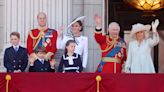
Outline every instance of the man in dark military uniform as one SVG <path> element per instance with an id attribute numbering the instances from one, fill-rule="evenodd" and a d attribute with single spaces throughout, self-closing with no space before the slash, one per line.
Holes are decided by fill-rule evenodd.
<path id="1" fill-rule="evenodd" d="M 17 32 L 12 32 L 10 35 L 10 39 L 12 46 L 8 48 L 6 48 L 4 56 L 4 65 L 7 69 L 7 72 L 24 72 L 27 66 L 28 62 L 28 57 L 26 48 L 24 48 L 20 46 L 19 47 L 20 34 Z"/>

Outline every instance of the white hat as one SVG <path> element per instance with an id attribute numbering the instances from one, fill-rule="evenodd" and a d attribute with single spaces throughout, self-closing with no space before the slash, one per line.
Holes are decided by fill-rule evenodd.
<path id="1" fill-rule="evenodd" d="M 82 20 L 86 18 L 86 16 L 81 16 L 77 18 L 73 21 L 67 26 L 67 29 L 71 27 L 72 25 L 73 24 L 80 20 Z"/>
<path id="2" fill-rule="evenodd" d="M 140 23 L 136 23 L 138 24 L 134 24 L 132 27 L 132 29 L 130 35 L 131 37 L 135 38 L 135 34 L 138 32 L 143 31 L 145 31 L 145 36 L 147 39 L 148 35 L 149 30 L 150 32 L 151 25 L 144 25 Z"/>

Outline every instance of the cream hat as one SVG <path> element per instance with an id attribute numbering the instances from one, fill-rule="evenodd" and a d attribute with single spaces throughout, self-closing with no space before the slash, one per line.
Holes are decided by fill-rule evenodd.
<path id="1" fill-rule="evenodd" d="M 132 29 L 130 35 L 132 38 L 135 38 L 135 35 L 136 33 L 141 31 L 145 31 L 145 37 L 147 38 L 149 33 L 148 32 L 150 31 L 151 27 L 151 25 L 144 25 L 140 23 L 136 23 L 138 24 L 134 24 L 132 27 Z"/>

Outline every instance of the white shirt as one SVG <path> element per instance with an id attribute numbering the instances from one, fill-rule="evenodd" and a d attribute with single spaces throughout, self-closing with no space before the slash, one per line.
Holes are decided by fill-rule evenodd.
<path id="1" fill-rule="evenodd" d="M 159 42 L 159 35 L 157 34 L 158 35 L 153 34 L 153 38 L 146 39 L 141 43 L 139 44 L 137 40 L 136 42 L 136 40 L 129 43 L 128 55 L 125 65 L 125 71 L 131 73 L 129 72 L 134 73 L 155 73 L 155 71 L 153 63 L 151 56 L 151 48 L 158 44 Z"/>
<path id="2" fill-rule="evenodd" d="M 38 58 L 39 62 L 40 61 L 43 65 L 45 61 L 43 60 L 45 59 L 42 59 Z"/>
<path id="3" fill-rule="evenodd" d="M 13 47 L 15 50 L 17 47 L 17 52 L 19 49 L 19 45 L 15 46 L 14 44 Z"/>
<path id="4" fill-rule="evenodd" d="M 86 68 L 88 59 L 88 38 L 84 36 L 79 36 L 81 37 L 75 37 L 75 38 L 77 42 L 75 49 L 75 53 L 79 54 L 79 55 L 83 56 L 82 60 L 82 64 L 84 68 Z M 68 36 L 64 36 L 62 40 L 60 37 L 57 41 L 57 48 L 60 49 L 64 49 L 65 47 L 66 42 L 69 40 L 73 40 L 73 38 Z"/>

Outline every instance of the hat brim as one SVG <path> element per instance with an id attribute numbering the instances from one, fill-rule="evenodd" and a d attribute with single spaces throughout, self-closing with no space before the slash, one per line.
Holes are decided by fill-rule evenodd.
<path id="1" fill-rule="evenodd" d="M 136 33 L 141 31 L 145 31 L 147 33 L 150 31 L 151 27 L 151 25 L 146 25 L 144 27 L 140 28 L 139 28 L 135 30 L 132 29 L 130 35 L 133 39 L 134 38 Z M 146 34 L 145 33 L 145 35 L 146 35 Z"/>
<path id="2" fill-rule="evenodd" d="M 69 29 L 72 25 L 73 24 L 80 20 L 82 20 L 86 18 L 86 16 L 81 16 L 77 18 L 73 21 L 67 26 L 67 29 Z"/>

